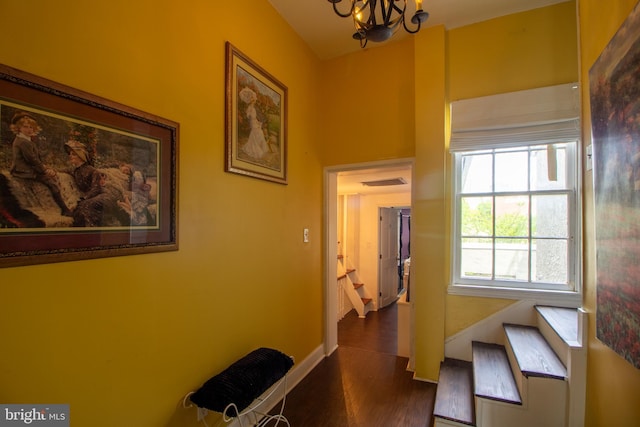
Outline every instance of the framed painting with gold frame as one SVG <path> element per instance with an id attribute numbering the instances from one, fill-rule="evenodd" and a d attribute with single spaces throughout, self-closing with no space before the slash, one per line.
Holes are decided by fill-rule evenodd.
<path id="1" fill-rule="evenodd" d="M 237 49 L 228 41 L 226 45 L 225 102 L 225 171 L 283 184 L 287 184 L 287 87 Z"/>

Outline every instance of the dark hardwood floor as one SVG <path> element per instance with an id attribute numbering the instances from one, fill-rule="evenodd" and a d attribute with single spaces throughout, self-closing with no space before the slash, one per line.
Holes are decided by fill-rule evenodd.
<path id="1" fill-rule="evenodd" d="M 397 305 L 395 303 L 380 310 L 369 312 L 364 319 L 359 318 L 355 310 L 351 310 L 342 320 L 338 322 L 338 343 L 339 347 L 348 347 L 357 348 L 397 356 Z"/>
<path id="2" fill-rule="evenodd" d="M 366 319 L 360 319 L 352 310 L 338 325 L 338 349 L 329 357 L 320 362 L 287 396 L 284 413 L 292 427 L 428 427 L 432 425 L 432 417 L 436 388 L 435 384 L 412 380 L 413 373 L 406 370 L 408 359 L 397 355 L 397 306 L 393 305 L 378 311 L 368 313 Z M 267 426 L 275 426 L 274 421 Z"/>

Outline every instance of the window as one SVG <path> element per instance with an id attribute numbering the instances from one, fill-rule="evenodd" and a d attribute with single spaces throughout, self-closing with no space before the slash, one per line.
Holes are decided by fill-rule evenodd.
<path id="1" fill-rule="evenodd" d="M 560 144 L 536 145 L 504 149 L 485 150 L 456 153 L 456 237 L 456 283 L 498 284 L 510 287 L 535 287 L 549 289 L 573 289 L 574 275 L 572 270 L 574 247 L 575 189 L 574 176 L 575 142 Z"/>
<path id="2" fill-rule="evenodd" d="M 483 103 L 473 105 L 480 100 L 460 101 L 464 105 L 454 104 L 452 111 L 453 197 L 452 285 L 449 292 L 482 295 L 518 297 L 523 293 L 550 294 L 556 303 L 558 295 L 564 293 L 571 298 L 579 292 L 580 252 L 580 206 L 578 180 L 578 117 L 550 120 L 535 120 L 536 115 L 528 111 L 525 122 L 503 124 L 510 120 L 510 104 L 527 102 L 522 92 L 487 98 L 494 102 L 499 98 L 501 108 L 493 109 L 489 121 Z M 535 91 L 537 109 L 541 106 L 540 90 L 525 92 L 527 96 Z M 483 119 L 469 118 L 478 111 L 484 112 Z M 552 98 L 544 108 L 548 119 L 549 105 L 557 105 Z M 462 128 L 460 123 L 472 123 L 474 128 Z M 522 119 L 523 115 L 520 110 L 517 115 Z"/>

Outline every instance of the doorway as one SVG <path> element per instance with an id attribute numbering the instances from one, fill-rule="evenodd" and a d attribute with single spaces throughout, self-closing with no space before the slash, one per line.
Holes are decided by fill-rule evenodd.
<path id="1" fill-rule="evenodd" d="M 364 279 L 371 284 L 376 297 L 376 310 L 380 309 L 379 268 L 378 220 L 380 207 L 399 206 L 410 208 L 411 200 L 411 191 L 412 159 L 400 159 L 398 160 L 325 168 L 324 188 L 325 203 L 325 353 L 329 356 L 338 346 L 338 327 L 339 315 L 338 311 L 339 289 L 336 283 L 338 255 L 345 256 L 341 251 L 349 251 L 338 237 L 342 232 L 339 228 L 344 227 L 345 218 L 338 215 L 338 207 L 345 204 L 343 198 L 339 204 L 339 197 L 347 195 L 355 200 L 361 215 L 357 222 L 362 231 L 349 234 L 351 241 L 345 244 L 350 245 L 355 262 Z M 402 265 L 398 266 L 398 254 L 394 260 L 396 292 L 401 285 L 399 276 Z M 374 208 L 373 221 L 370 213 Z M 372 224 L 375 229 L 368 228 Z"/>
<path id="2" fill-rule="evenodd" d="M 405 248 L 409 246 L 410 241 L 408 233 L 403 233 L 403 219 L 410 218 L 407 212 L 410 212 L 410 208 L 392 207 L 379 207 L 379 213 L 380 220 L 379 225 L 379 260 L 378 264 L 379 272 L 379 300 L 378 309 L 381 309 L 397 301 L 401 292 L 404 290 L 403 275 L 403 261 L 408 258 L 408 253 L 403 253 Z M 403 210 L 405 213 L 403 218 Z"/>

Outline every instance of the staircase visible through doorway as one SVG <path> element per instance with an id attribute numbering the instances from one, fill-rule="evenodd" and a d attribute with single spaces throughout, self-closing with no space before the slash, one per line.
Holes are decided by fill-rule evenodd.
<path id="1" fill-rule="evenodd" d="M 364 283 L 360 279 L 355 268 L 351 265 L 346 257 L 338 254 L 337 272 L 338 274 L 337 281 L 339 300 L 341 295 L 346 295 L 351 307 L 355 309 L 359 317 L 364 318 L 368 312 L 374 308 L 373 299 Z M 345 306 L 346 302 L 344 301 L 339 305 Z M 338 310 L 341 311 L 343 307 L 339 307 Z"/>

